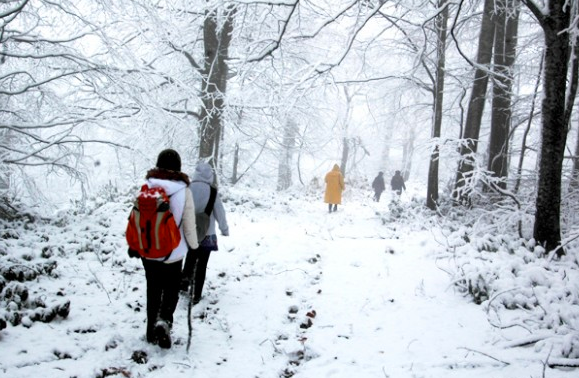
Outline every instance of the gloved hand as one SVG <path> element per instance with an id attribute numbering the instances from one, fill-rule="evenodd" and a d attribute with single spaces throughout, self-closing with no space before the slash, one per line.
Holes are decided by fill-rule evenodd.
<path id="1" fill-rule="evenodd" d="M 129 247 L 127 252 L 129 257 L 132 258 L 139 258 L 141 257 L 138 252 L 139 251 L 133 250 L 130 248 Z"/>

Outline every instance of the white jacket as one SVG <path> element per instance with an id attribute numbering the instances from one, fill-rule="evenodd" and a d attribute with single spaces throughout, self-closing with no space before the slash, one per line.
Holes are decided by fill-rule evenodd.
<path id="1" fill-rule="evenodd" d="M 194 249 L 198 248 L 198 243 L 196 230 L 195 213 L 195 207 L 193 198 L 190 191 L 186 190 L 187 186 L 184 182 L 154 178 L 149 178 L 146 184 L 150 187 L 162 187 L 170 198 L 170 208 L 176 222 L 179 226 L 181 237 L 180 244 L 171 253 L 168 258 L 159 258 L 150 260 L 164 261 L 166 263 L 172 263 L 183 259 L 187 253 L 189 247 Z"/>

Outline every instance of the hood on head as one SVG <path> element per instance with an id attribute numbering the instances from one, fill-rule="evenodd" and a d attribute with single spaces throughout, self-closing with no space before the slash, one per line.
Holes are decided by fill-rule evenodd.
<path id="1" fill-rule="evenodd" d="M 201 162 L 197 164 L 194 175 L 193 181 L 200 181 L 205 182 L 211 185 L 213 184 L 214 178 L 214 173 L 213 169 L 211 165 L 205 162 Z"/>

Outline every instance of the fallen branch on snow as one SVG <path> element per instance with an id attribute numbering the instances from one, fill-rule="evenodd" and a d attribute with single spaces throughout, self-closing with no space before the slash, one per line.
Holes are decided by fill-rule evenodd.
<path id="1" fill-rule="evenodd" d="M 477 353 L 492 359 L 505 365 L 510 365 L 510 363 L 499 359 L 492 356 L 486 353 L 468 348 L 464 347 L 458 349 L 463 349 L 468 351 L 470 352 Z"/>

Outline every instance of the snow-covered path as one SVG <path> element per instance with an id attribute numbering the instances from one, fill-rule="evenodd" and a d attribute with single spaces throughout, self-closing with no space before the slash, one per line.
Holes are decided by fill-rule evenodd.
<path id="1" fill-rule="evenodd" d="M 434 257 L 441 251 L 431 231 L 387 220 L 388 205 L 352 201 L 333 214 L 326 213 L 324 204 L 289 199 L 266 206 L 228 204 L 231 237 L 220 237 L 220 250 L 210 258 L 204 299 L 193 310 L 193 332 L 188 353 L 187 300 L 183 297 L 176 312 L 173 332 L 174 344 L 172 350 L 163 350 L 144 342 L 145 279 L 140 262 L 126 257 L 121 233 L 126 213 L 122 211 L 112 217 L 110 208 L 95 213 L 87 223 L 75 222 L 65 232 L 48 228 L 37 233 L 51 235 L 52 241 L 64 246 L 64 257 L 59 264 L 60 278 L 43 278 L 39 283 L 50 292 L 64 291 L 72 303 L 69 318 L 47 324 L 35 323 L 28 329 L 21 326 L 4 329 L 0 341 L 0 377 L 88 378 L 121 377 L 253 378 L 390 377 L 453 378 L 476 377 L 541 377 L 543 366 L 533 349 L 500 349 L 500 333 L 489 325 L 483 307 L 474 305 L 454 291 L 443 268 L 446 261 L 436 261 Z M 95 235 L 94 242 L 97 252 L 112 243 L 119 250 L 104 257 L 87 246 L 88 235 Z M 548 378 L 571 378 L 577 371 L 548 370 Z M 141 361 L 135 361 L 135 351 L 147 356 Z M 30 241 L 30 250 L 41 249 L 41 245 Z"/>
<path id="2" fill-rule="evenodd" d="M 478 348 L 485 337 L 486 321 L 480 309 L 465 302 L 450 290 L 445 291 L 449 285 L 448 276 L 434 265 L 427 250 L 420 247 L 425 243 L 422 239 L 431 235 L 418 232 L 413 239 L 395 240 L 367 239 L 368 238 L 337 240 L 331 243 L 330 252 L 323 255 L 324 265 L 323 295 L 319 297 L 316 305 L 320 310 L 319 328 L 312 332 L 314 348 L 316 339 L 322 339 L 321 347 L 325 348 L 323 356 L 311 364 L 323 370 L 337 360 L 342 361 L 339 368 L 327 376 L 344 376 L 344 368 L 357 377 L 396 376 L 410 376 L 414 372 L 428 372 L 429 376 L 448 375 L 449 368 L 458 368 L 467 361 L 461 358 L 467 353 L 457 351 L 458 347 L 474 347 L 473 340 Z M 471 329 L 467 326 L 477 320 L 481 322 L 482 327 Z M 335 339 L 334 343 L 328 344 L 327 339 Z M 303 377 L 313 376 L 308 371 Z"/>
<path id="3" fill-rule="evenodd" d="M 458 347 L 474 347 L 473 340 L 478 348 L 485 338 L 486 321 L 481 311 L 447 289 L 449 285 L 448 275 L 436 267 L 432 258 L 431 233 L 414 231 L 403 239 L 381 239 L 382 227 L 348 227 L 352 214 L 372 216 L 368 209 L 360 207 L 353 211 L 347 209 L 342 213 L 332 214 L 329 220 L 338 224 L 324 223 L 328 236 L 319 254 L 323 273 L 319 285 L 321 293 L 311 300 L 317 314 L 315 325 L 309 330 L 306 344 L 318 357 L 311 360 L 297 376 L 348 376 L 365 377 L 410 375 L 414 372 L 427 371 L 434 377 L 436 369 L 447 376 L 449 368 L 459 368 L 464 362 L 463 358 L 457 359 L 457 351 L 462 358 L 467 352 L 458 352 Z M 469 330 L 468 325 L 478 320 L 483 327 Z"/>
<path id="4" fill-rule="evenodd" d="M 278 377 L 282 370 L 293 377 L 509 377 L 524 372 L 540 372 L 543 366 L 535 359 L 514 359 L 515 353 L 497 349 L 493 354 L 494 329 L 488 324 L 483 308 L 470 303 L 450 287 L 448 274 L 438 268 L 433 257 L 436 245 L 430 232 L 405 229 L 395 224 L 383 224 L 374 204 L 350 205 L 333 214 L 326 214 L 318 208 L 300 215 L 301 222 L 296 222 L 291 205 L 273 218 L 253 214 L 251 225 L 244 224 L 243 237 L 234 236 L 223 244 L 236 247 L 233 252 L 213 255 L 211 267 L 226 266 L 239 274 L 237 267 L 226 260 L 242 257 L 239 265 L 241 272 L 252 267 L 239 282 L 229 281 L 218 295 L 220 311 L 234 324 L 231 341 L 233 353 L 247 362 L 247 375 L 230 371 L 236 363 L 220 365 L 218 376 L 243 376 Z M 251 365 L 252 357 L 243 354 L 249 348 L 259 355 L 260 363 Z M 247 345 L 245 333 L 262 335 Z M 511 365 L 498 361 L 505 353 Z M 280 359 L 289 359 L 287 366 L 280 365 Z M 234 213 L 232 222 L 243 222 Z M 295 315 L 289 313 L 292 306 L 298 309 Z M 260 348 L 254 349 L 259 340 Z"/>

